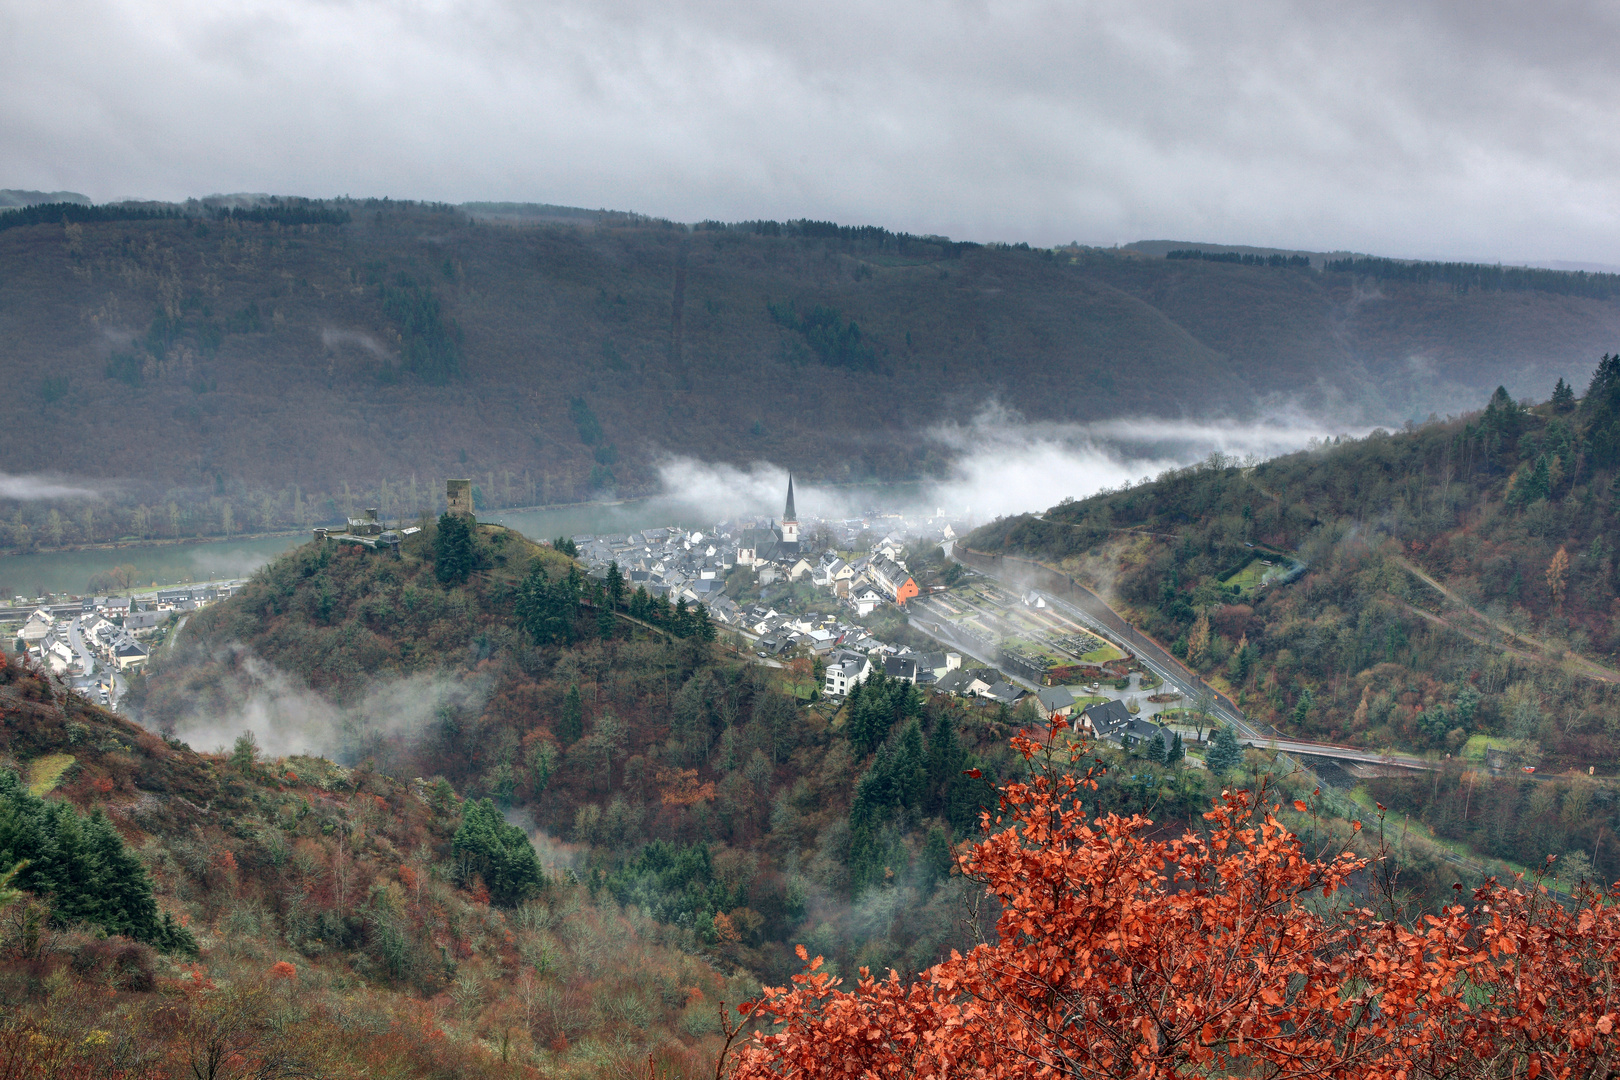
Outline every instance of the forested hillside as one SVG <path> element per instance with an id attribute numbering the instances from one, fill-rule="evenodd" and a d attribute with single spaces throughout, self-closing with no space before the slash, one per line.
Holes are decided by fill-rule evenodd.
<path id="1" fill-rule="evenodd" d="M 952 450 L 917 434 L 1000 401 L 1034 420 L 1100 420 L 1139 415 L 1244 416 L 1273 401 L 1356 420 L 1444 414 L 1502 381 L 1517 395 L 1576 374 L 1576 360 L 1607 348 L 1620 332 L 1620 302 L 1601 275 L 1397 274 L 1383 263 L 1320 267 L 1146 257 L 1142 252 L 965 244 L 813 222 L 677 225 L 630 215 L 545 208 L 423 205 L 377 200 L 218 200 L 177 207 L 50 205 L 0 213 L 0 354 L 9 372 L 0 410 L 7 469 L 115 482 L 98 499 L 0 505 L 0 544 L 23 548 L 137 537 L 211 535 L 329 520 L 368 504 L 405 516 L 434 507 L 442 476 L 474 476 L 481 505 L 527 505 L 650 490 L 666 453 L 735 463 L 769 458 L 817 481 L 911 477 L 940 471 Z"/>
<path id="2" fill-rule="evenodd" d="M 579 579 L 568 560 L 502 530 L 481 529 L 468 576 L 441 582 L 443 526 L 409 541 L 399 561 L 308 545 L 265 568 L 243 594 L 194 617 L 175 652 L 158 658 L 138 693 L 138 714 L 155 729 L 194 730 L 197 718 L 269 717 L 268 698 L 316 694 L 337 705 L 324 738 L 346 759 L 370 761 L 384 775 L 443 777 L 462 795 L 491 800 L 547 835 L 558 860 L 594 892 L 654 915 L 693 950 L 778 981 L 795 967 L 792 946 L 807 941 L 843 971 L 865 966 L 918 970 L 973 937 L 963 920 L 963 881 L 949 877 L 951 846 L 972 833 L 994 783 L 1023 769 L 1006 740 L 1033 715 L 927 693 L 878 677 L 844 703 L 812 700 L 818 681 L 805 660 L 780 670 L 708 640 L 680 610 L 622 595 L 617 605 L 602 583 Z M 1100 797 L 1109 808 L 1155 811 L 1166 822 L 1196 820 L 1221 778 L 1177 767 L 1133 769 L 1107 781 Z M 558 596 L 573 610 L 559 619 Z"/>
<path id="3" fill-rule="evenodd" d="M 1305 737 L 1430 753 L 1459 767 L 1436 778 L 1378 780 L 1373 789 L 1384 804 L 1420 813 L 1438 830 L 1488 853 L 1534 864 L 1547 854 L 1581 851 L 1599 863 L 1606 881 L 1620 877 L 1614 785 L 1585 777 L 1613 778 L 1620 767 L 1620 591 L 1615 548 L 1620 518 L 1620 357 L 1604 356 L 1581 399 L 1560 380 L 1548 402 L 1527 407 L 1499 389 L 1479 413 L 1394 434 L 1380 432 L 1247 467 L 1217 457 L 1149 483 L 988 525 L 963 540 L 973 549 L 1014 553 L 1058 567 L 1097 590 L 1259 721 Z M 1508 778 L 1462 775 L 1459 758 L 1481 763 L 1487 743 L 1508 755 Z"/>
<path id="4" fill-rule="evenodd" d="M 739 1002 L 758 986 L 681 948 L 677 933 L 564 876 L 544 873 L 523 832 L 506 824 L 490 803 L 460 799 L 447 783 L 400 782 L 366 764 L 351 770 L 314 757 L 267 758 L 245 737 L 227 754 L 203 756 L 83 702 L 0 654 L 0 880 L 0 945 L 0 1068 L 5 1076 L 97 1078 L 196 1076 L 535 1077 L 543 1060 L 546 1075 L 593 1077 L 645 1069 L 648 1054 L 665 1071 L 693 1076 L 710 1069 L 719 1045 L 719 1002 Z"/>

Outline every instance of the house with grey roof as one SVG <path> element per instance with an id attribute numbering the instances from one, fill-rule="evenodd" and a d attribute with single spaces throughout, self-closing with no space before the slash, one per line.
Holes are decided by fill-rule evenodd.
<path id="1" fill-rule="evenodd" d="M 1075 700 L 1071 692 L 1066 687 L 1058 686 L 1056 687 L 1043 687 L 1036 691 L 1037 702 L 1043 718 L 1050 720 L 1055 717 L 1067 717 L 1075 706 Z"/>

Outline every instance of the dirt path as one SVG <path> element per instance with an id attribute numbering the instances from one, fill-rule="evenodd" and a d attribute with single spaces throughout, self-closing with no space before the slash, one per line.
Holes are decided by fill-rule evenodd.
<path id="1" fill-rule="evenodd" d="M 1413 610 L 1479 642 L 1528 659 L 1559 664 L 1553 657 L 1554 649 L 1547 643 L 1518 631 L 1500 621 L 1494 620 L 1477 609 L 1415 564 L 1402 556 L 1394 556 L 1394 561 L 1425 584 L 1439 593 L 1450 603 L 1481 623 L 1507 638 L 1520 642 L 1536 651 L 1537 655 L 1528 654 L 1489 640 L 1454 623 L 1414 608 Z M 1620 681 L 1620 672 L 1568 651 L 1564 655 L 1585 675 L 1603 681 L 1611 682 Z"/>

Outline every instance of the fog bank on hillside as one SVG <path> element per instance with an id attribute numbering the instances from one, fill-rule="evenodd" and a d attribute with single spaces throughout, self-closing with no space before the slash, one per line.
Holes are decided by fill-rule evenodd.
<path id="1" fill-rule="evenodd" d="M 1069 497 L 1082 498 L 1207 458 L 1212 452 L 1255 461 L 1295 451 L 1347 431 L 1345 427 L 1295 412 L 1281 412 L 1252 421 L 1185 421 L 1139 416 L 1089 424 L 1029 422 L 1012 409 L 993 405 L 967 423 L 940 424 L 922 435 L 947 453 L 951 462 L 946 477 L 922 481 L 900 496 L 901 505 L 886 503 L 883 508 L 921 517 L 939 512 L 953 519 L 981 522 L 999 516 L 1043 510 Z M 672 456 L 659 467 L 664 491 L 653 503 L 667 505 L 675 516 L 720 520 L 740 515 L 780 516 L 789 473 L 779 465 L 760 461 L 745 467 Z M 850 518 L 875 502 L 870 489 L 817 485 L 795 480 L 796 506 L 803 517 Z"/>

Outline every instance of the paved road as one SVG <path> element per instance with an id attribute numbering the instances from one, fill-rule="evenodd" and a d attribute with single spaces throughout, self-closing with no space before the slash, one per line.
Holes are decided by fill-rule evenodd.
<path id="1" fill-rule="evenodd" d="M 1434 769 L 1439 765 L 1426 759 L 1292 739 L 1280 731 L 1246 717 L 1232 700 L 1209 687 L 1159 644 L 1139 632 L 1098 597 L 1066 577 L 1036 563 L 1013 556 L 989 556 L 963 548 L 955 544 L 949 557 L 1002 582 L 1020 589 L 1036 587 L 1054 608 L 1129 648 L 1144 667 L 1162 679 L 1167 687 L 1180 691 L 1189 706 L 1206 690 L 1213 696 L 1212 718 L 1233 727 L 1242 744 L 1276 750 L 1285 754 L 1302 754 L 1367 763 L 1391 764 L 1409 768 Z"/>
<path id="2" fill-rule="evenodd" d="M 70 645 L 79 657 L 82 672 L 86 677 L 95 674 L 96 663 L 93 655 L 83 641 L 82 628 L 83 615 L 71 621 L 68 628 L 68 640 Z"/>

